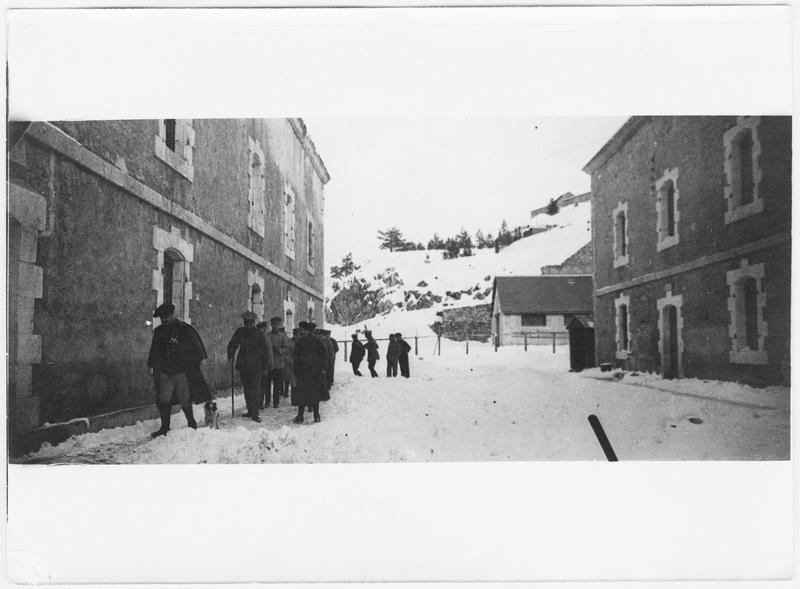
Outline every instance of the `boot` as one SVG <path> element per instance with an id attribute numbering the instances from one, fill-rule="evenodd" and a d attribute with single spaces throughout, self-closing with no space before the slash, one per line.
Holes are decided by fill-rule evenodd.
<path id="1" fill-rule="evenodd" d="M 158 405 L 161 422 L 161 428 L 156 431 L 151 433 L 151 437 L 155 438 L 164 435 L 166 435 L 170 428 L 171 408 L 170 404 L 163 403 L 159 403 Z"/>
<path id="2" fill-rule="evenodd" d="M 292 422 L 298 424 L 303 423 L 304 419 L 304 406 L 300 405 L 298 408 L 298 412 L 296 417 L 292 420 Z"/>
<path id="3" fill-rule="evenodd" d="M 182 408 L 187 420 L 187 426 L 193 429 L 197 429 L 197 424 L 193 414 L 193 410 L 191 405 Z"/>
<path id="4" fill-rule="evenodd" d="M 320 414 L 319 411 L 319 403 L 315 403 L 313 407 L 314 422 L 320 422 L 321 420 Z"/>

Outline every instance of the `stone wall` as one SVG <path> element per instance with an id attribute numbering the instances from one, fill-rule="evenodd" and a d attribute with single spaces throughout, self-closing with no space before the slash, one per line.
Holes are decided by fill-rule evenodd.
<path id="1" fill-rule="evenodd" d="M 36 261 L 42 270 L 42 292 L 33 317 L 33 331 L 41 342 L 41 360 L 32 367 L 30 393 L 41 405 L 35 419 L 23 428 L 151 405 L 153 393 L 146 362 L 154 325 L 152 311 L 159 302 L 164 250 L 170 243 L 183 255 L 181 279 L 188 305 L 185 317 L 202 335 L 210 357 L 202 366 L 212 388 L 227 389 L 231 381 L 224 348 L 235 328 L 241 324 L 240 314 L 249 307 L 253 280 L 263 285 L 264 303 L 261 317 L 283 316 L 287 297 L 291 297 L 299 320 L 306 318 L 309 305 L 315 305 L 317 321 L 321 320 L 324 272 L 323 189 L 328 174 L 297 122 L 285 119 L 249 120 L 192 120 L 194 136 L 192 173 L 172 167 L 155 153 L 159 121 L 100 121 L 32 124 L 14 148 L 13 182 L 22 182 L 46 202 L 46 225 L 38 232 Z M 264 154 L 265 222 L 263 237 L 248 224 L 248 140 L 257 140 Z M 297 196 L 295 257 L 285 255 L 283 205 L 287 183 Z M 307 229 L 309 219 L 314 224 L 313 265 L 308 266 Z"/>
<path id="2" fill-rule="evenodd" d="M 459 341 L 467 339 L 485 342 L 491 339 L 491 304 L 465 307 L 445 309 L 442 312 L 443 337 Z"/>
<path id="3" fill-rule="evenodd" d="M 592 244 L 590 241 L 574 254 L 565 260 L 562 264 L 543 266 L 541 269 L 541 275 L 591 275 L 594 269 L 593 265 Z"/>

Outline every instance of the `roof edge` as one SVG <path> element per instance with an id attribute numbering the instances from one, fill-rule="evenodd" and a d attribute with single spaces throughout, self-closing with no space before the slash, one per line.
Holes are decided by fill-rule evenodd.
<path id="1" fill-rule="evenodd" d="M 330 179 L 330 175 L 309 134 L 306 126 L 302 118 L 297 117 L 287 119 L 312 163 L 323 184 L 327 184 Z"/>
<path id="2" fill-rule="evenodd" d="M 639 129 L 645 123 L 650 119 L 650 116 L 632 116 L 623 125 L 589 162 L 583 167 L 583 171 L 589 174 L 593 174 L 609 160 Z"/>

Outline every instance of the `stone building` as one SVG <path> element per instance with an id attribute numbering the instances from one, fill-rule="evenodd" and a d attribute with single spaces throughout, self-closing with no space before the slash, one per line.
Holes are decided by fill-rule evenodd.
<path id="1" fill-rule="evenodd" d="M 563 262 L 559 264 L 542 266 L 541 271 L 541 275 L 591 275 L 594 269 L 593 262 L 593 250 L 591 241 L 590 241 Z"/>
<path id="2" fill-rule="evenodd" d="M 659 372 L 666 377 L 691 377 L 735 380 L 754 384 L 789 383 L 790 349 L 791 194 L 791 118 L 760 116 L 657 117 L 633 116 L 583 169 L 591 175 L 592 211 L 595 275 L 595 317 L 598 362 L 615 362 L 638 370 Z"/>
<path id="3" fill-rule="evenodd" d="M 202 367 L 213 390 L 231 386 L 225 346 L 247 308 L 265 320 L 274 315 L 285 317 L 288 330 L 301 319 L 323 320 L 323 189 L 330 177 L 301 119 L 150 120 L 11 123 L 9 131 L 9 416 L 12 435 L 33 431 L 44 424 L 82 418 L 90 429 L 132 422 L 152 414 L 153 390 L 145 363 L 154 327 L 153 308 L 164 302 L 174 303 L 177 317 L 195 326 L 203 337 L 209 357 Z"/>
<path id="4" fill-rule="evenodd" d="M 592 276 L 550 275 L 548 276 L 508 276 L 495 278 L 492 300 L 492 337 L 497 339 L 498 345 L 520 345 L 526 342 L 535 343 L 537 339 L 547 344 L 554 337 L 567 338 L 566 324 L 576 315 L 592 316 Z"/>

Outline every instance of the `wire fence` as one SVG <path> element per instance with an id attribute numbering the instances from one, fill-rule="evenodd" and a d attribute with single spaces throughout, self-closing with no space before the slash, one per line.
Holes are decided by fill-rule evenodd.
<path id="1" fill-rule="evenodd" d="M 505 332 L 499 338 L 496 334 L 488 333 L 463 332 L 459 334 L 438 334 L 409 336 L 402 338 L 412 346 L 414 355 L 419 356 L 421 351 L 432 350 L 433 355 L 441 356 L 443 350 L 461 353 L 469 354 L 471 341 L 474 349 L 475 343 L 490 343 L 496 353 L 503 346 L 522 346 L 526 352 L 530 346 L 550 345 L 554 354 L 557 350 L 557 346 L 569 344 L 569 332 L 543 331 Z M 335 340 L 344 346 L 344 358 L 349 357 L 349 348 L 352 344 L 352 339 Z M 377 342 L 386 342 L 390 341 L 388 337 L 382 338 L 372 338 Z M 424 340 L 433 340 L 432 346 Z M 365 341 L 360 339 L 361 343 Z"/>

